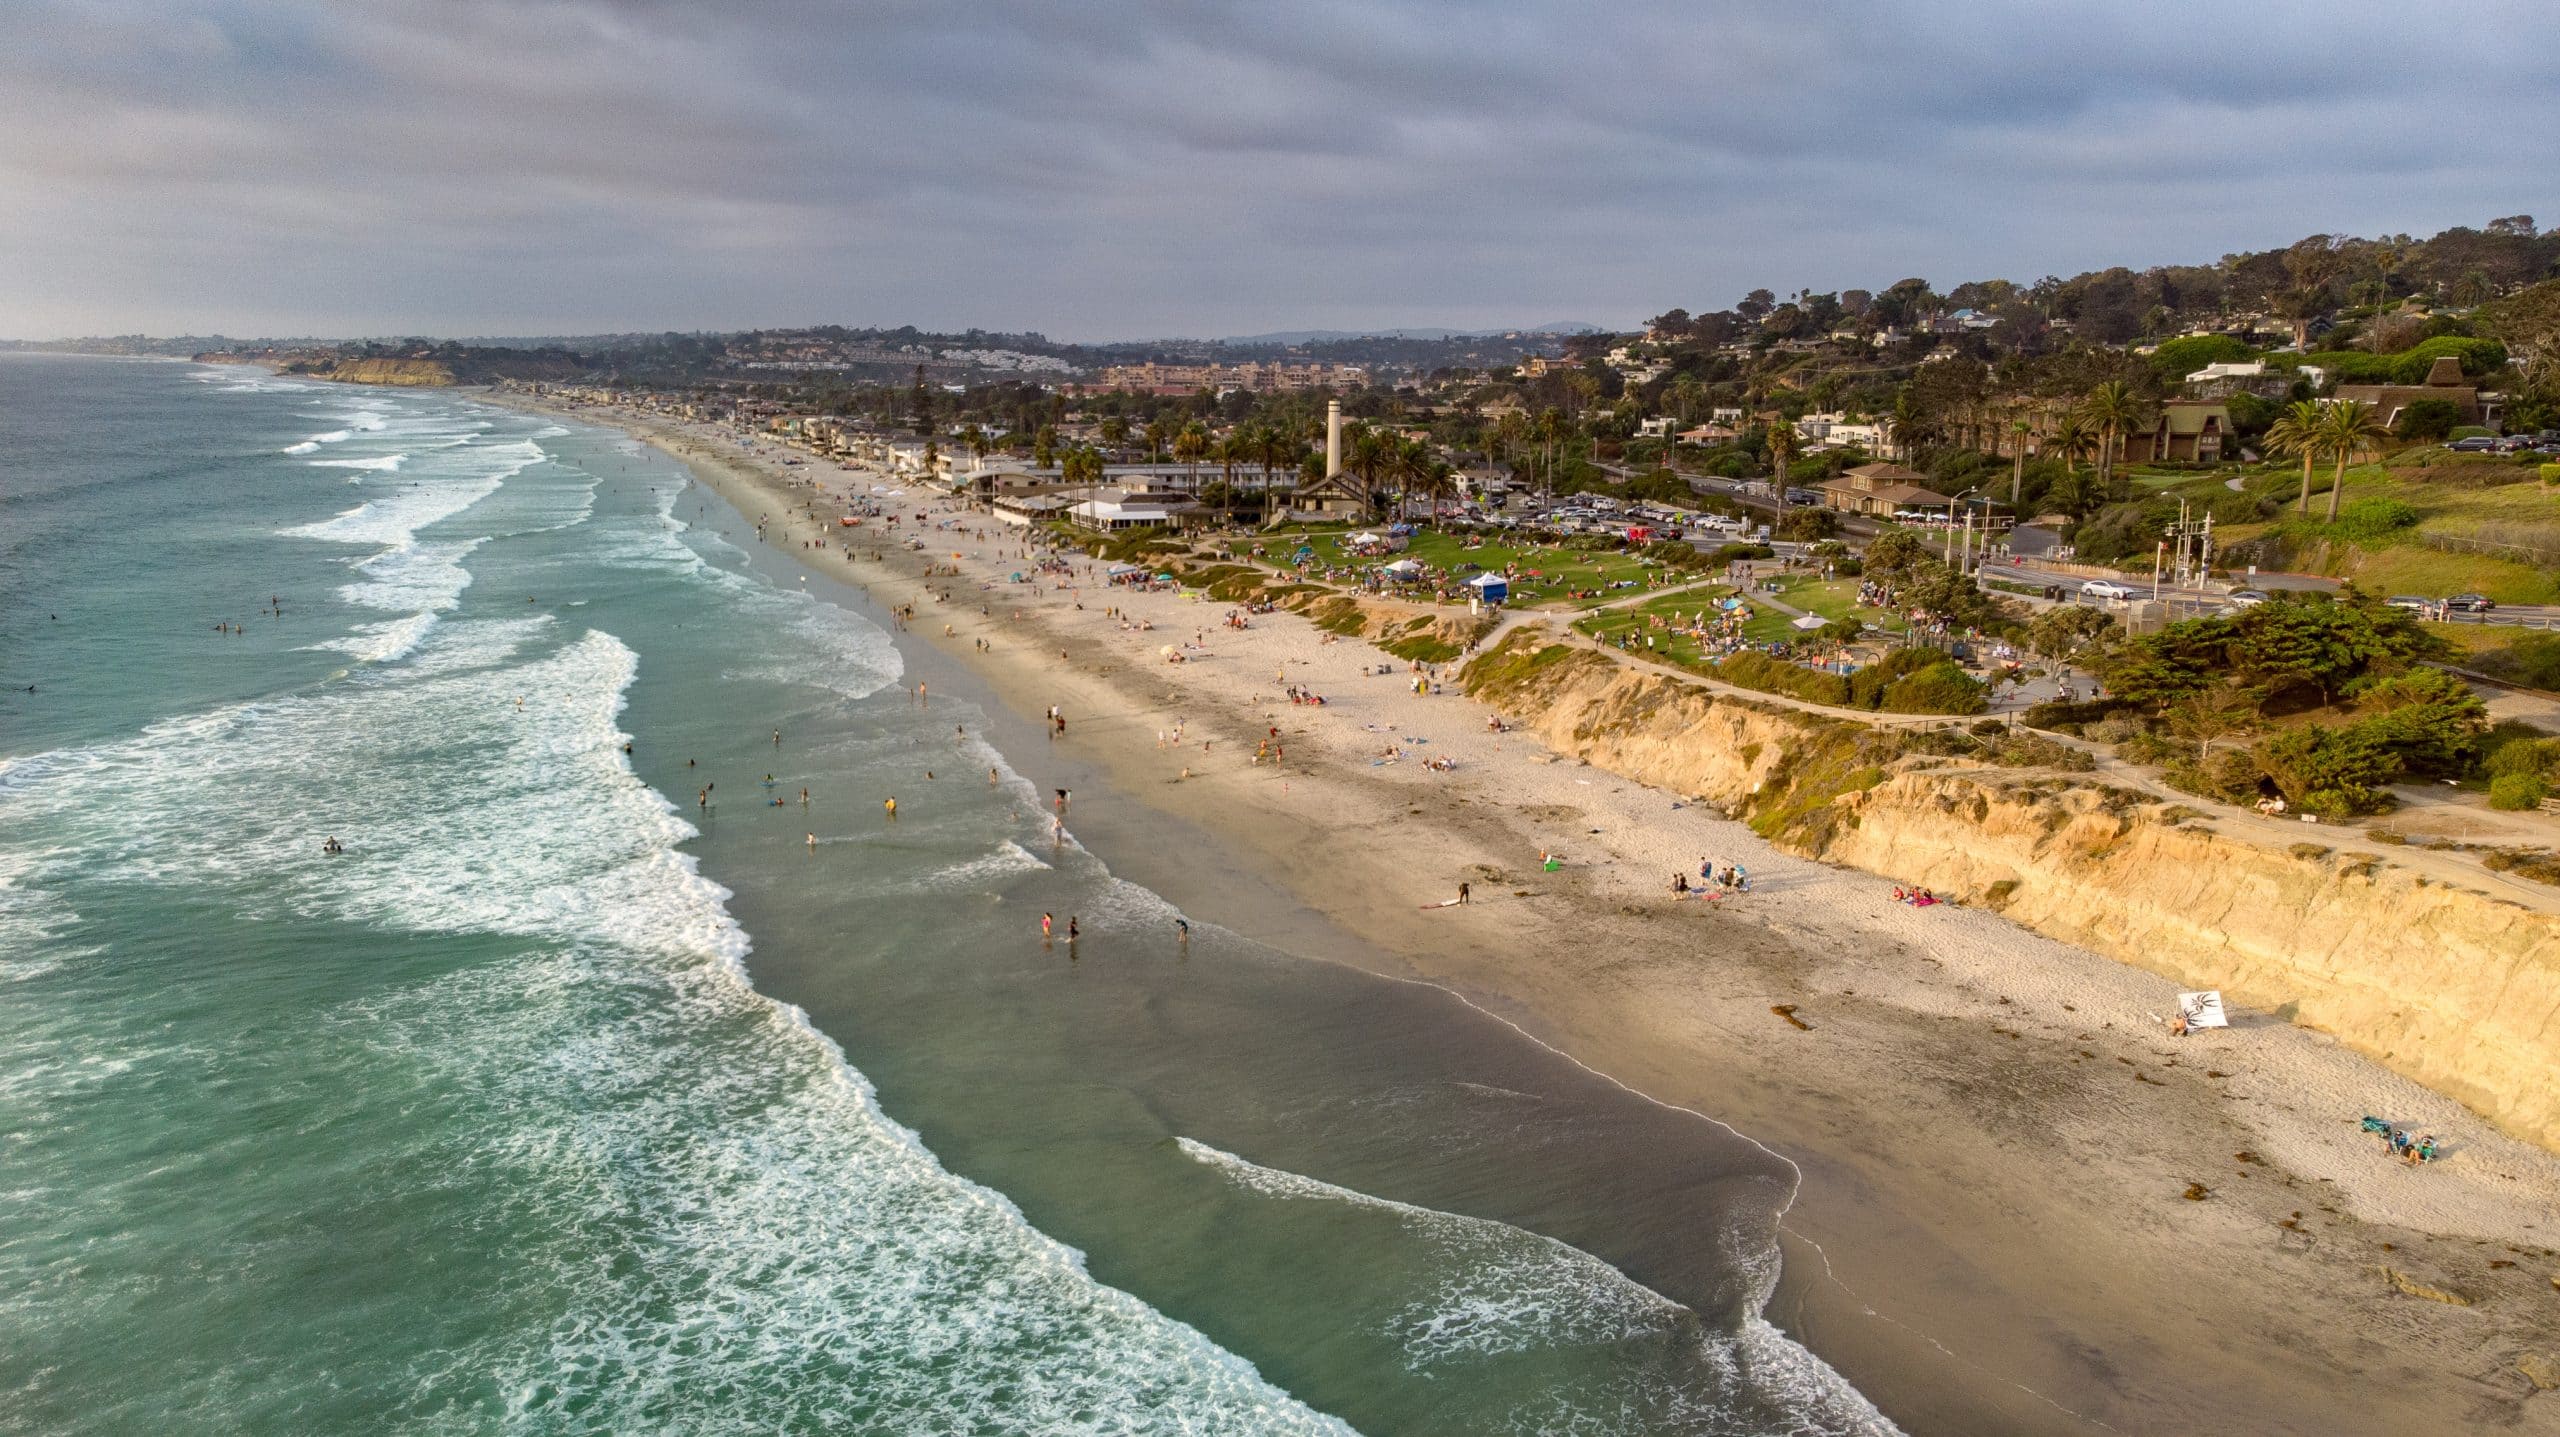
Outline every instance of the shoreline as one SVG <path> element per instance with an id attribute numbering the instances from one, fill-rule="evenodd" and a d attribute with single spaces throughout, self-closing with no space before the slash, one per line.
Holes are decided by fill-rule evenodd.
<path id="1" fill-rule="evenodd" d="M 890 605 L 917 604 L 911 634 L 1027 720 L 1058 702 L 1072 721 L 1060 752 L 1104 776 L 1101 803 L 1128 801 L 1215 836 L 1269 893 L 1243 902 L 1178 855 L 1149 847 L 1141 820 L 1101 823 L 1094 848 L 1115 871 L 1226 927 L 1232 913 L 1282 949 L 1356 933 L 1361 951 L 1322 955 L 1442 987 L 1628 1090 L 1730 1127 L 1788 1158 L 1804 1176 L 1783 1226 L 1787 1270 L 1766 1311 L 1911 1432 L 2190 1431 L 2200 1391 L 2231 1431 L 2422 1431 L 2454 1414 L 2531 1426 L 2560 1416 L 2505 1355 L 2560 1351 L 2548 1274 L 2556 1168 L 2438 1098 L 2290 1027 L 2256 1026 L 2172 1052 L 2139 1018 L 2171 984 L 1970 911 L 1916 912 L 1882 901 L 1883 880 L 1777 855 L 1739 825 L 1551 753 L 1527 735 L 1486 736 L 1481 706 L 1347 671 L 1394 660 L 1281 613 L 1214 636 L 1194 663 L 1150 664 L 1156 646 L 1213 625 L 1219 606 L 1113 591 L 1090 608 L 987 580 L 985 560 L 958 559 L 966 578 L 925 578 L 924 557 L 884 545 L 882 562 L 798 549 L 811 482 L 871 481 L 811 462 L 794 473 L 661 418 L 469 395 L 575 422 L 617 426 L 671 454 L 744 513 L 774 515 L 780 552 Z M 2292 1098 L 2394 1103 L 2520 1178 L 2483 1185 L 2460 1166 L 2409 1174 L 2335 1129 L 2336 1113 L 2272 1112 Z M 1759 890 L 1730 906 L 1672 905 L 1657 882 L 1701 853 L 1749 864 Z M 1316 710 L 1268 701 L 1293 663 L 1334 702 Z M 1020 544 L 1021 534 L 970 514 L 991 539 L 954 537 L 931 558 Z M 1149 739 L 1177 713 L 1215 748 L 1172 755 Z M 1459 769 L 1438 775 L 1383 751 L 1423 735 Z M 1245 764 L 1256 736 L 1283 726 L 1290 769 Z M 2528 1252 L 2487 1292 L 2479 1243 Z M 2410 1296 L 2383 1268 L 2419 1286 L 2481 1294 L 2469 1309 Z M 1302 932 L 1269 934 L 1289 896 L 1312 911 Z M 1113 627 L 1101 610 L 1123 606 L 1159 625 L 1145 636 Z M 1464 909 L 1423 909 L 1470 876 L 1480 900 Z M 1773 1002 L 1800 1004 L 1814 1029 L 1799 1033 L 1769 1014 Z M 1536 874 L 1535 853 L 1553 845 L 1569 855 L 1562 871 Z"/>

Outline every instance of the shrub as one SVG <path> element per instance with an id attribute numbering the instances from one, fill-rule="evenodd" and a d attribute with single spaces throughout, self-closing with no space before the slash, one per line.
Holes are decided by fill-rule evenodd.
<path id="1" fill-rule="evenodd" d="M 2362 716 L 2353 727 L 2390 751 L 2405 768 L 2425 775 L 2450 776 L 2468 771 L 2490 724 L 2486 709 L 2464 681 L 2440 668 L 2421 666 L 2399 675 L 2362 680 L 2351 686 Z"/>
<path id="2" fill-rule="evenodd" d="M 1780 694 L 1826 705 L 1843 706 L 1850 702 L 1849 679 L 1790 663 L 1753 650 L 1730 655 L 1713 666 L 1715 676 L 1739 687 Z"/>
<path id="3" fill-rule="evenodd" d="M 2510 737 L 2500 741 L 2493 735 L 2494 744 L 2483 763 L 2482 772 L 2492 779 L 2514 775 L 2545 776 L 2552 768 L 2560 743 L 2531 736 Z"/>
<path id="4" fill-rule="evenodd" d="M 2443 441 L 2461 421 L 2461 411 L 2452 401 L 2441 399 L 2420 399 L 2407 404 L 2402 410 L 2394 432 L 2398 438 L 2411 443 L 2429 443 Z"/>
<path id="5" fill-rule="evenodd" d="M 1963 672 L 1953 661 L 1943 661 L 1893 682 L 1881 694 L 1881 707 L 1888 712 L 1936 714 L 1979 714 L 1988 708 L 1986 687 Z"/>
<path id="6" fill-rule="evenodd" d="M 2040 767 L 2085 773 L 2095 768 L 2095 758 L 2086 752 L 2035 733 L 2013 733 L 1998 739 L 1988 747 L 1988 756 L 1994 761 L 2011 767 Z"/>
<path id="7" fill-rule="evenodd" d="M 1939 652 L 1926 648 L 1901 648 L 1893 651 L 1877 662 L 1860 669 L 1848 679 L 1849 702 L 1855 706 L 1870 709 L 1877 707 L 1886 688 L 1904 676 L 1914 674 L 1943 661 Z"/>
<path id="8" fill-rule="evenodd" d="M 2383 540 L 2418 523 L 2420 516 L 2416 509 L 2403 501 L 2387 498 L 2367 498 L 2345 504 L 2336 527 L 2346 537 L 2361 542 Z"/>
<path id="9" fill-rule="evenodd" d="M 2268 737 L 2251 750 L 2258 767 L 2273 779 L 2297 808 L 2326 816 L 2341 817 L 2380 810 L 2386 797 L 2382 790 L 2400 771 L 2396 756 L 2360 725 L 2341 728 L 2312 724 Z"/>
<path id="10" fill-rule="evenodd" d="M 2088 736 L 2116 744 L 2119 757 L 2129 762 L 2141 764 L 2163 764 L 2179 760 L 2189 752 L 2190 746 L 2172 741 L 2161 735 L 2127 725 L 2121 726 L 2126 730 L 2120 737 L 2108 738 L 2105 731 L 2114 731 L 2118 726 L 2116 721 L 2111 720 L 2091 727 Z"/>
<path id="11" fill-rule="evenodd" d="M 2560 484 L 2560 463 L 2542 463 L 2537 466 L 2538 477 L 2546 484 Z"/>
<path id="12" fill-rule="evenodd" d="M 2509 773 L 2493 779 L 2489 789 L 2489 805 L 2495 809 L 2516 811 L 2536 809 L 2548 794 L 2548 784 L 2539 774 Z"/>
<path id="13" fill-rule="evenodd" d="M 2256 351 L 2240 339 L 2225 335 L 2183 336 L 2165 341 L 2148 357 L 2164 383 L 2172 386 L 2182 383 L 2186 376 L 2212 363 L 2245 361 L 2256 357 Z"/>

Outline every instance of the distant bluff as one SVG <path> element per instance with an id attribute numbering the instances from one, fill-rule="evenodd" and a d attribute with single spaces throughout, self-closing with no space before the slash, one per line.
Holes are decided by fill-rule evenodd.
<path id="1" fill-rule="evenodd" d="M 286 372 L 339 382 L 402 387 L 447 387 L 456 384 L 455 375 L 444 361 L 433 359 L 399 358 L 362 358 L 297 362 L 286 367 Z"/>

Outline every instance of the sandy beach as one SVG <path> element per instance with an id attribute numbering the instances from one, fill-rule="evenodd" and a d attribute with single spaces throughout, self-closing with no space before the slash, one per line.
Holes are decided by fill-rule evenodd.
<path id="1" fill-rule="evenodd" d="M 1305 953 L 1442 985 L 1630 1089 L 1731 1125 L 1796 1163 L 1804 1178 L 1786 1222 L 1788 1270 L 1768 1313 L 1914 1433 L 2560 1431 L 2560 1159 L 2501 1136 L 2463 1109 L 2268 1013 L 2236 1012 L 2232 1028 L 2176 1042 L 2163 1032 L 2173 984 L 1974 910 L 1896 904 L 1887 879 L 1788 857 L 1708 808 L 1557 756 L 1532 737 L 1491 730 L 1492 713 L 1376 649 L 1280 612 L 1228 628 L 1224 604 L 1105 586 L 1099 565 L 1073 555 L 1074 579 L 1016 583 L 1027 535 L 919 490 L 812 461 L 788 468 L 718 432 L 583 406 L 567 417 L 622 426 L 676 456 L 750 518 L 769 519 L 768 544 L 915 617 L 907 632 L 965 667 L 1021 717 L 1065 717 L 1054 752 L 1108 781 L 1074 803 L 1112 809 L 1103 858 L 1201 917 Z M 2421 1170 L 2391 1162 L 2358 1122 L 2368 1112 L 2439 1136 L 2450 1158 Z M 1706 862 L 1748 867 L 1748 894 L 1675 898 L 1670 880 Z M 1304 928 L 1219 875 L 1242 866 L 1319 918 Z M 1211 853 L 1145 843 L 1149 811 L 1214 836 Z M 893 503 L 906 523 L 838 529 L 845 494 Z M 1363 936 L 1356 952 L 1311 946 L 1336 928 Z M 1012 754 L 1036 780 L 1044 754 Z"/>

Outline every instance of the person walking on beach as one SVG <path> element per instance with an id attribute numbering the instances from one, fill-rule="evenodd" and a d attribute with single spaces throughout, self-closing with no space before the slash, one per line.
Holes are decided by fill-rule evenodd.
<path id="1" fill-rule="evenodd" d="M 1067 933 L 1070 944 L 1074 944 L 1080 936 L 1080 919 L 1072 914 L 1068 923 Z"/>
<path id="2" fill-rule="evenodd" d="M 1190 926 L 1185 918 L 1178 917 L 1174 920 L 1177 931 L 1178 944 L 1186 948 L 1190 938 Z"/>
<path id="3" fill-rule="evenodd" d="M 1458 903 L 1465 906 L 1471 902 L 1471 890 L 1469 882 L 1463 881 L 1458 885 Z"/>
<path id="4" fill-rule="evenodd" d="M 772 743 L 777 749 L 780 745 L 782 736 L 780 730 L 777 728 L 772 731 Z"/>
<path id="5" fill-rule="evenodd" d="M 1045 912 L 1041 915 L 1040 924 L 1044 943 L 1053 937 L 1054 921 L 1052 914 Z"/>
<path id="6" fill-rule="evenodd" d="M 884 803 L 884 809 L 886 818 L 891 821 L 897 820 L 898 812 L 898 800 L 893 796 L 886 799 Z"/>

